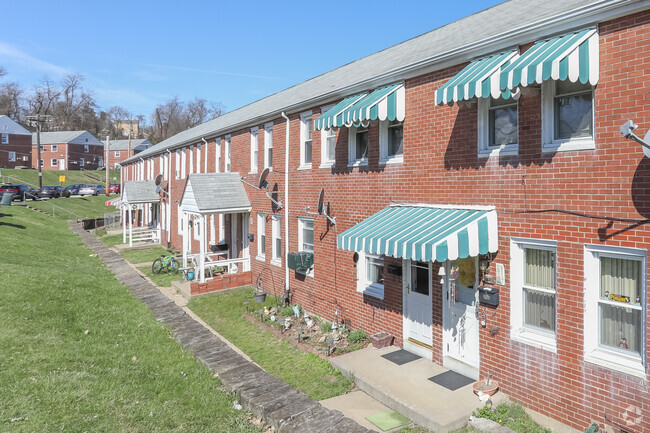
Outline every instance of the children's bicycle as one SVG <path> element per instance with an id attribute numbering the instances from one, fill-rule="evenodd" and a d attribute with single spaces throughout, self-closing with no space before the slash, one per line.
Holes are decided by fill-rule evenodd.
<path id="1" fill-rule="evenodd" d="M 176 260 L 172 251 L 167 255 L 161 255 L 161 257 L 155 260 L 152 265 L 152 274 L 160 274 L 163 270 L 168 273 L 171 271 L 178 272 L 179 264 Z"/>

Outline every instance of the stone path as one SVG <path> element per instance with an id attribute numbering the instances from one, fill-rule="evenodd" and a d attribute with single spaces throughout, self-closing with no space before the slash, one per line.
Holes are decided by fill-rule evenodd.
<path id="1" fill-rule="evenodd" d="M 71 221 L 69 226 L 105 263 L 109 270 L 115 274 L 116 279 L 128 287 L 133 295 L 147 305 L 157 320 L 169 326 L 173 335 L 214 373 L 218 374 L 222 384 L 226 389 L 234 393 L 244 407 L 281 433 L 371 433 L 368 429 L 345 417 L 339 411 L 327 409 L 311 398 L 268 373 L 252 362 L 247 360 L 189 315 L 137 272 L 120 256 L 102 243 L 90 233 L 84 230 L 78 223 Z"/>

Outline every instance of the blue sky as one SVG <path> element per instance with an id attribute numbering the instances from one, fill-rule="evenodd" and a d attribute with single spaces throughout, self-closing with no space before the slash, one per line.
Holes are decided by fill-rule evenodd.
<path id="1" fill-rule="evenodd" d="M 3 81 L 16 81 L 26 88 L 38 83 L 45 75 L 56 81 L 68 73 L 79 73 L 85 76 L 85 86 L 91 89 L 101 109 L 120 104 L 135 114 L 150 115 L 156 105 L 176 96 L 187 101 L 197 96 L 222 104 L 227 112 L 325 72 L 496 4 L 503 0 L 432 1 L 403 1 L 346 2 L 337 0 L 304 2 L 274 1 L 128 1 L 45 1 L 3 0 L 1 10 L 4 16 L 0 38 L 0 63 L 9 73 Z"/>

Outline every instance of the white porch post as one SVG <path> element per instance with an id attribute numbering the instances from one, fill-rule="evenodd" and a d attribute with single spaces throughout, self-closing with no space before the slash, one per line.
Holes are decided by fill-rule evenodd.
<path id="1" fill-rule="evenodd" d="M 127 225 L 126 216 L 126 212 L 124 206 L 124 204 L 123 203 L 120 207 L 121 214 L 121 218 L 123 230 L 123 244 L 127 243 L 126 242 L 126 223 Z"/>
<path id="2" fill-rule="evenodd" d="M 133 211 L 132 206 L 129 206 L 128 209 L 129 233 L 129 247 L 132 247 L 132 228 L 133 222 L 132 213 Z"/>
<path id="3" fill-rule="evenodd" d="M 205 217 L 203 214 L 199 214 L 199 222 L 201 230 L 200 236 L 199 259 L 199 265 L 200 267 L 199 271 L 200 277 L 200 282 L 205 282 L 205 254 L 206 250 L 205 241 L 205 227 L 206 229 L 205 221 Z"/>
<path id="4" fill-rule="evenodd" d="M 250 254 L 249 250 L 250 242 L 248 237 L 249 233 L 249 225 L 250 213 L 242 213 L 242 258 L 246 259 L 243 263 L 243 267 L 242 271 L 246 272 L 250 270 Z"/>
<path id="5" fill-rule="evenodd" d="M 187 247 L 187 229 L 189 225 L 189 221 L 187 219 L 187 215 L 183 210 L 179 208 L 179 212 L 182 212 L 182 215 L 181 219 L 183 223 L 182 231 L 183 237 L 182 245 L 183 253 L 183 267 L 187 267 L 187 254 L 188 256 Z"/>

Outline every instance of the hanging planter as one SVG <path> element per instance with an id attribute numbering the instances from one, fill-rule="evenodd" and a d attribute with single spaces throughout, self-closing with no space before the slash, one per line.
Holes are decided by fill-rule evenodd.
<path id="1" fill-rule="evenodd" d="M 255 300 L 257 303 L 261 303 L 265 301 L 267 294 L 266 292 L 257 292 L 255 295 Z"/>

